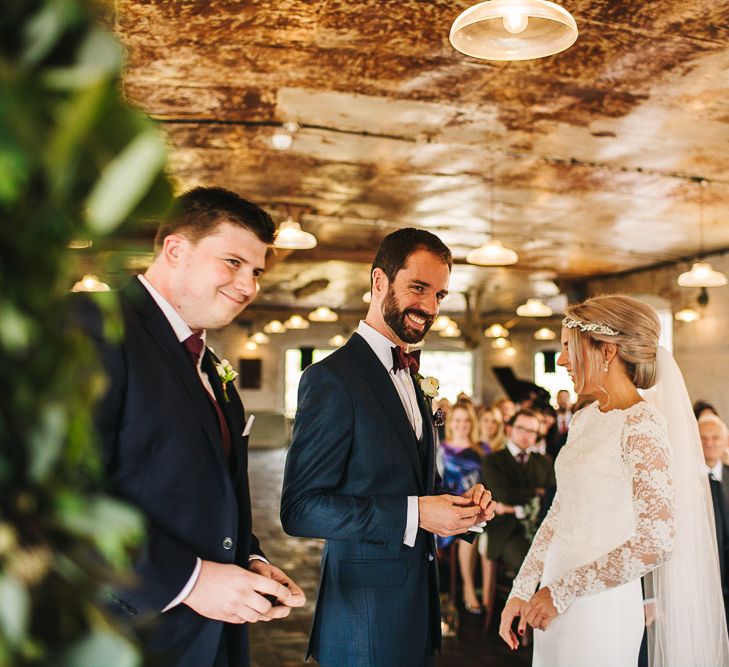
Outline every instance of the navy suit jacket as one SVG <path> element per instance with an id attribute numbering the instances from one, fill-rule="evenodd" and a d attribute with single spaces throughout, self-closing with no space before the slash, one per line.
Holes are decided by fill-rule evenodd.
<path id="1" fill-rule="evenodd" d="M 76 316 L 87 333 L 95 341 L 108 376 L 108 387 L 96 410 L 96 424 L 101 437 L 106 475 L 112 492 L 140 509 L 146 521 L 147 538 L 135 564 L 137 584 L 116 592 L 115 600 L 138 629 L 146 652 L 176 667 L 212 667 L 219 646 L 224 623 L 201 617 L 183 603 L 164 613 L 160 612 L 181 592 L 194 570 L 197 558 L 247 567 L 250 553 L 262 553 L 253 533 L 247 471 L 247 438 L 242 437 L 246 415 L 234 386 L 228 385 L 226 402 L 210 350 L 205 350 L 202 363 L 227 420 L 233 444 L 230 465 L 225 462 L 217 415 L 193 365 L 169 323 L 144 286 L 135 277 L 119 294 L 123 331 L 109 337 L 96 304 L 83 296 L 74 303 Z M 248 665 L 247 626 L 226 626 L 231 664 Z"/>
<path id="2" fill-rule="evenodd" d="M 434 431 L 431 408 L 415 382 L 423 423 L 423 437 L 419 444 L 387 370 L 364 339 L 355 333 L 346 345 L 304 371 L 299 388 L 298 409 L 285 471 L 281 507 L 283 529 L 291 535 L 326 539 L 316 610 L 307 657 L 312 654 L 322 665 L 336 667 L 422 667 L 440 644 L 440 617 L 434 536 L 419 528 L 414 548 L 404 545 L 408 497 L 433 494 L 435 482 Z"/>

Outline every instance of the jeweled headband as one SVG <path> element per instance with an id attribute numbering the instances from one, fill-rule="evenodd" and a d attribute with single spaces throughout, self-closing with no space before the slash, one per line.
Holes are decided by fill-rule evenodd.
<path id="1" fill-rule="evenodd" d="M 585 323 L 580 320 L 577 320 L 569 317 L 565 317 L 562 322 L 562 325 L 567 328 L 579 328 L 581 332 L 594 333 L 610 336 L 615 336 L 620 335 L 619 332 L 612 329 L 606 325 L 598 323 Z"/>

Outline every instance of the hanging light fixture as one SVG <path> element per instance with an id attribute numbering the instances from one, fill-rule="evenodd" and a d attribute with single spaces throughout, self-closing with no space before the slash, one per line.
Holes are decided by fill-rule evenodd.
<path id="1" fill-rule="evenodd" d="M 248 351 L 253 351 L 257 350 L 258 346 L 256 342 L 254 340 L 250 339 L 246 341 L 244 345 L 244 349 Z"/>
<path id="2" fill-rule="evenodd" d="M 315 322 L 335 322 L 339 319 L 338 314 L 325 306 L 320 306 L 308 314 L 308 319 Z"/>
<path id="3" fill-rule="evenodd" d="M 688 323 L 694 322 L 700 319 L 700 315 L 695 309 L 688 307 L 682 309 L 678 311 L 674 314 L 674 319 L 681 322 Z"/>
<path id="4" fill-rule="evenodd" d="M 507 338 L 499 337 L 491 342 L 491 347 L 495 349 L 503 349 L 508 348 L 510 344 Z"/>
<path id="5" fill-rule="evenodd" d="M 485 337 L 491 338 L 508 337 L 509 333 L 508 329 L 496 322 L 483 331 Z"/>
<path id="6" fill-rule="evenodd" d="M 528 298 L 525 304 L 518 306 L 516 310 L 516 314 L 521 317 L 550 317 L 553 313 L 552 309 L 538 298 Z"/>
<path id="7" fill-rule="evenodd" d="M 442 331 L 452 324 L 456 326 L 449 316 L 445 315 L 439 315 L 434 321 L 430 329 L 431 331 L 438 332 Z"/>
<path id="8" fill-rule="evenodd" d="M 89 274 L 83 276 L 80 280 L 75 283 L 71 289 L 72 292 L 101 292 L 110 291 L 109 285 L 99 280 L 97 276 Z"/>
<path id="9" fill-rule="evenodd" d="M 78 239 L 73 239 L 69 242 L 67 247 L 70 249 L 84 249 L 89 248 L 93 246 L 93 240 L 86 238 L 76 238 Z"/>
<path id="10" fill-rule="evenodd" d="M 547 341 L 556 339 L 556 333 L 552 330 L 548 328 L 544 327 L 534 332 L 534 339 L 542 341 Z"/>
<path id="11" fill-rule="evenodd" d="M 299 129 L 299 125 L 295 122 L 286 122 L 281 127 L 277 128 L 271 138 L 272 145 L 276 150 L 285 151 L 290 149 L 293 143 L 294 136 Z"/>
<path id="12" fill-rule="evenodd" d="M 511 357 L 512 357 L 516 356 L 517 352 L 517 351 L 513 346 L 509 346 L 503 350 L 503 352 L 506 356 Z"/>
<path id="13" fill-rule="evenodd" d="M 726 275 L 714 269 L 709 262 L 702 261 L 698 261 L 693 263 L 691 270 L 680 274 L 677 280 L 678 285 L 682 287 L 692 287 L 697 288 L 718 287 L 726 285 L 728 281 Z M 704 221 L 703 208 L 703 193 L 707 182 L 703 179 L 696 179 L 699 185 L 699 255 L 703 255 L 704 249 L 703 226 Z M 700 299 L 708 300 L 708 295 L 703 291 Z"/>
<path id="14" fill-rule="evenodd" d="M 273 246 L 279 249 L 301 250 L 314 248 L 317 244 L 317 239 L 313 234 L 303 231 L 299 222 L 294 221 L 290 216 L 279 225 L 275 240 Z"/>
<path id="15" fill-rule="evenodd" d="M 473 6 L 459 15 L 452 25 L 449 38 L 453 47 L 466 55 L 486 60 L 513 61 L 534 59 L 556 54 L 570 47 L 577 40 L 578 30 L 575 21 L 569 12 L 559 5 L 547 0 L 490 0 Z"/>
<path id="16" fill-rule="evenodd" d="M 300 315 L 295 314 L 291 316 L 284 322 L 284 326 L 288 329 L 296 330 L 307 329 L 310 325 L 308 320 Z"/>
<path id="17" fill-rule="evenodd" d="M 372 299 L 372 297 L 371 290 L 366 291 L 362 296 L 362 301 L 366 304 L 370 304 Z"/>
<path id="18" fill-rule="evenodd" d="M 479 247 L 470 251 L 467 255 L 466 260 L 468 263 L 482 266 L 504 266 L 514 264 L 518 261 L 518 256 L 516 252 L 503 246 L 501 242 L 491 237 Z M 490 168 L 491 172 L 489 205 L 491 226 L 492 232 L 495 225 L 494 206 L 495 162 L 495 161 L 492 153 Z"/>
<path id="19" fill-rule="evenodd" d="M 282 333 L 286 331 L 286 327 L 281 321 L 277 320 L 273 320 L 265 325 L 263 329 L 265 333 L 271 334 L 275 334 Z"/>
<path id="20" fill-rule="evenodd" d="M 451 322 L 438 334 L 442 337 L 451 338 L 456 338 L 461 336 L 461 332 L 456 322 Z"/>
<path id="21" fill-rule="evenodd" d="M 334 347 L 339 347 L 345 343 L 347 339 L 341 334 L 337 334 L 328 340 L 328 344 Z"/>
<path id="22" fill-rule="evenodd" d="M 266 344 L 270 342 L 270 338 L 265 333 L 261 332 L 256 332 L 249 338 L 254 342 L 259 345 Z"/>

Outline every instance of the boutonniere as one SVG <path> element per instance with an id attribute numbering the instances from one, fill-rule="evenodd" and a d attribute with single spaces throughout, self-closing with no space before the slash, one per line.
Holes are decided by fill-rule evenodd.
<path id="1" fill-rule="evenodd" d="M 222 359 L 220 362 L 215 364 L 218 375 L 222 383 L 223 395 L 226 402 L 229 401 L 227 390 L 227 384 L 233 381 L 238 377 L 239 373 L 235 371 L 230 363 L 227 359 Z"/>
<path id="2" fill-rule="evenodd" d="M 438 397 L 439 387 L 439 380 L 432 376 L 425 377 L 417 373 L 416 379 L 419 383 L 419 385 L 425 396 L 431 399 Z"/>

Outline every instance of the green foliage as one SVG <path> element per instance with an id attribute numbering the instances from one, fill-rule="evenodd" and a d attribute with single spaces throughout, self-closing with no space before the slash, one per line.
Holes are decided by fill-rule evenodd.
<path id="1" fill-rule="evenodd" d="M 149 119 L 128 107 L 120 97 L 121 48 L 83 0 L 2 0 L 0 14 L 0 384 L 7 389 L 0 404 L 0 667 L 32 665 L 131 667 L 142 662 L 133 644 L 116 629 L 100 603 L 105 586 L 125 575 L 133 547 L 142 536 L 142 521 L 135 511 L 104 493 L 100 452 L 93 429 L 90 409 L 106 382 L 90 344 L 67 323 L 66 297 L 71 281 L 68 243 L 75 238 L 98 238 L 116 228 L 162 212 L 169 202 L 170 188 L 162 172 L 165 161 L 165 141 Z M 107 298 L 105 306 L 113 322 L 113 301 Z"/>

